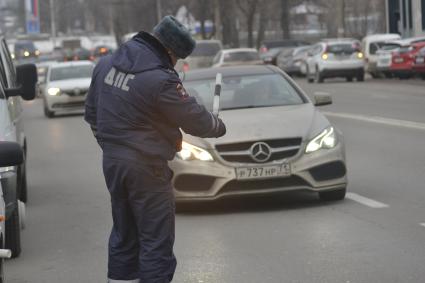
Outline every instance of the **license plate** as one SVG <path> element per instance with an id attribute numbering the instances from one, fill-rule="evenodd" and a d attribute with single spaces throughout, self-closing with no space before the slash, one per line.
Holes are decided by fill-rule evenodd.
<path id="1" fill-rule="evenodd" d="M 394 61 L 396 63 L 400 63 L 404 62 L 404 59 L 402 58 L 395 58 Z"/>
<path id="2" fill-rule="evenodd" d="M 378 61 L 378 66 L 389 66 L 390 64 L 390 59 L 382 59 Z"/>
<path id="3" fill-rule="evenodd" d="M 255 167 L 244 167 L 236 168 L 236 175 L 237 179 L 249 179 L 266 178 L 275 177 L 290 176 L 291 172 L 289 163 L 286 163 L 282 164 L 269 166 Z"/>
<path id="4" fill-rule="evenodd" d="M 417 57 L 415 61 L 417 64 L 423 64 L 425 62 L 425 58 L 423 57 Z"/>

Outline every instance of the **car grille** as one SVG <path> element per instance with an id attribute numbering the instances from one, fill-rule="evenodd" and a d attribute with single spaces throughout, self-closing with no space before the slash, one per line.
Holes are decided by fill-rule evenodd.
<path id="1" fill-rule="evenodd" d="M 285 159 L 296 155 L 300 149 L 302 140 L 301 138 L 290 138 L 288 139 L 280 139 L 259 141 L 238 143 L 216 145 L 216 149 L 221 157 L 225 160 L 229 162 L 246 163 L 260 163 L 276 161 Z M 269 158 L 265 161 L 261 162 L 255 160 L 252 155 L 251 147 L 258 142 L 262 142 L 266 144 L 270 147 L 271 154 Z"/>
<path id="2" fill-rule="evenodd" d="M 70 96 L 85 96 L 87 94 L 88 90 L 87 88 L 85 89 L 80 89 L 76 88 L 78 89 L 65 90 L 61 90 L 62 93 L 65 94 L 69 95 Z"/>
<path id="3" fill-rule="evenodd" d="M 85 104 L 85 101 L 77 101 L 79 102 L 75 102 L 59 103 L 54 103 L 52 106 L 52 108 L 84 108 Z"/>
<path id="4" fill-rule="evenodd" d="M 289 177 L 283 178 L 278 178 L 262 180 L 233 180 L 227 183 L 220 191 L 220 193 L 237 192 L 239 191 L 244 192 L 252 190 L 263 190 L 279 188 L 289 188 L 293 187 L 297 188 L 304 187 L 308 188 L 312 186 L 301 178 L 294 175 Z"/>

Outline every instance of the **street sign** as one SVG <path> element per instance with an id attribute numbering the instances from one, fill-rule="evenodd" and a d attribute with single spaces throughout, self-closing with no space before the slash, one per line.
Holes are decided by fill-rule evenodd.
<path id="1" fill-rule="evenodd" d="M 39 4 L 38 0 L 25 0 L 25 5 L 26 25 L 26 32 L 29 34 L 33 34 L 40 33 L 40 25 L 39 8 Z"/>

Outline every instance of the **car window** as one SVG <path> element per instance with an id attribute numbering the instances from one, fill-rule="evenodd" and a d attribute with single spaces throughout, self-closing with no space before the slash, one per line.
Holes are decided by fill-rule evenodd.
<path id="1" fill-rule="evenodd" d="M 13 62 L 11 58 L 11 54 L 10 53 L 7 45 L 5 41 L 3 39 L 2 44 L 2 46 L 1 46 L 4 51 L 5 57 L 5 62 L 7 65 L 7 67 L 11 82 L 13 85 L 13 87 L 16 83 L 16 70 Z"/>
<path id="2" fill-rule="evenodd" d="M 222 52 L 221 50 L 220 52 L 218 52 L 214 58 L 212 63 L 215 64 L 219 63 Z"/>
<path id="3" fill-rule="evenodd" d="M 319 44 L 315 46 L 312 50 L 312 54 L 315 55 L 316 55 L 322 52 L 323 48 L 322 49 L 322 45 Z"/>
<path id="4" fill-rule="evenodd" d="M 289 105 L 295 105 L 304 103 L 303 99 L 294 87 L 280 74 L 268 74 L 264 75 L 252 75 L 224 77 L 223 80 L 220 107 L 223 110 L 246 108 L 267 107 Z M 188 93 L 196 98 L 198 102 L 203 104 L 207 109 L 212 110 L 213 94 L 215 86 L 215 78 L 204 80 L 186 81 L 185 86 Z"/>
<path id="5" fill-rule="evenodd" d="M 340 43 L 338 44 L 332 44 L 327 46 L 326 51 L 327 53 L 340 54 L 344 53 L 345 54 L 351 54 L 356 52 L 359 51 L 359 47 L 351 43 Z"/>
<path id="6" fill-rule="evenodd" d="M 59 67 L 55 67 L 51 69 L 50 77 L 50 81 L 66 80 L 70 79 L 87 78 L 91 78 L 93 70 L 93 66 L 91 65 L 83 65 L 79 66 L 75 66 Z"/>
<path id="7" fill-rule="evenodd" d="M 8 86 L 6 74 L 6 72 L 4 68 L 4 61 L 2 57 L 0 55 L 0 79 L 2 86 L 4 86 L 6 89 Z"/>
<path id="8" fill-rule="evenodd" d="M 400 45 L 396 44 L 384 44 L 381 48 L 381 50 L 392 50 L 396 49 L 400 47 Z"/>
<path id="9" fill-rule="evenodd" d="M 224 55 L 224 62 L 247 61 L 251 61 L 260 60 L 259 56 L 257 52 L 232 52 Z"/>
<path id="10" fill-rule="evenodd" d="M 195 48 L 191 55 L 189 56 L 194 57 L 204 57 L 204 56 L 208 57 L 212 57 L 216 55 L 219 50 L 220 52 L 221 48 L 221 47 L 219 43 L 217 42 L 200 42 L 198 43 L 197 43 Z"/>

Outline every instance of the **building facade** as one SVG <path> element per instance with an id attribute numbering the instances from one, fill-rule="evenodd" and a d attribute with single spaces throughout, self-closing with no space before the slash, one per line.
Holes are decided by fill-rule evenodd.
<path id="1" fill-rule="evenodd" d="M 425 35 L 425 0 L 387 0 L 386 3 L 387 25 L 387 32 L 394 33 L 398 33 L 405 37 L 411 37 Z"/>

